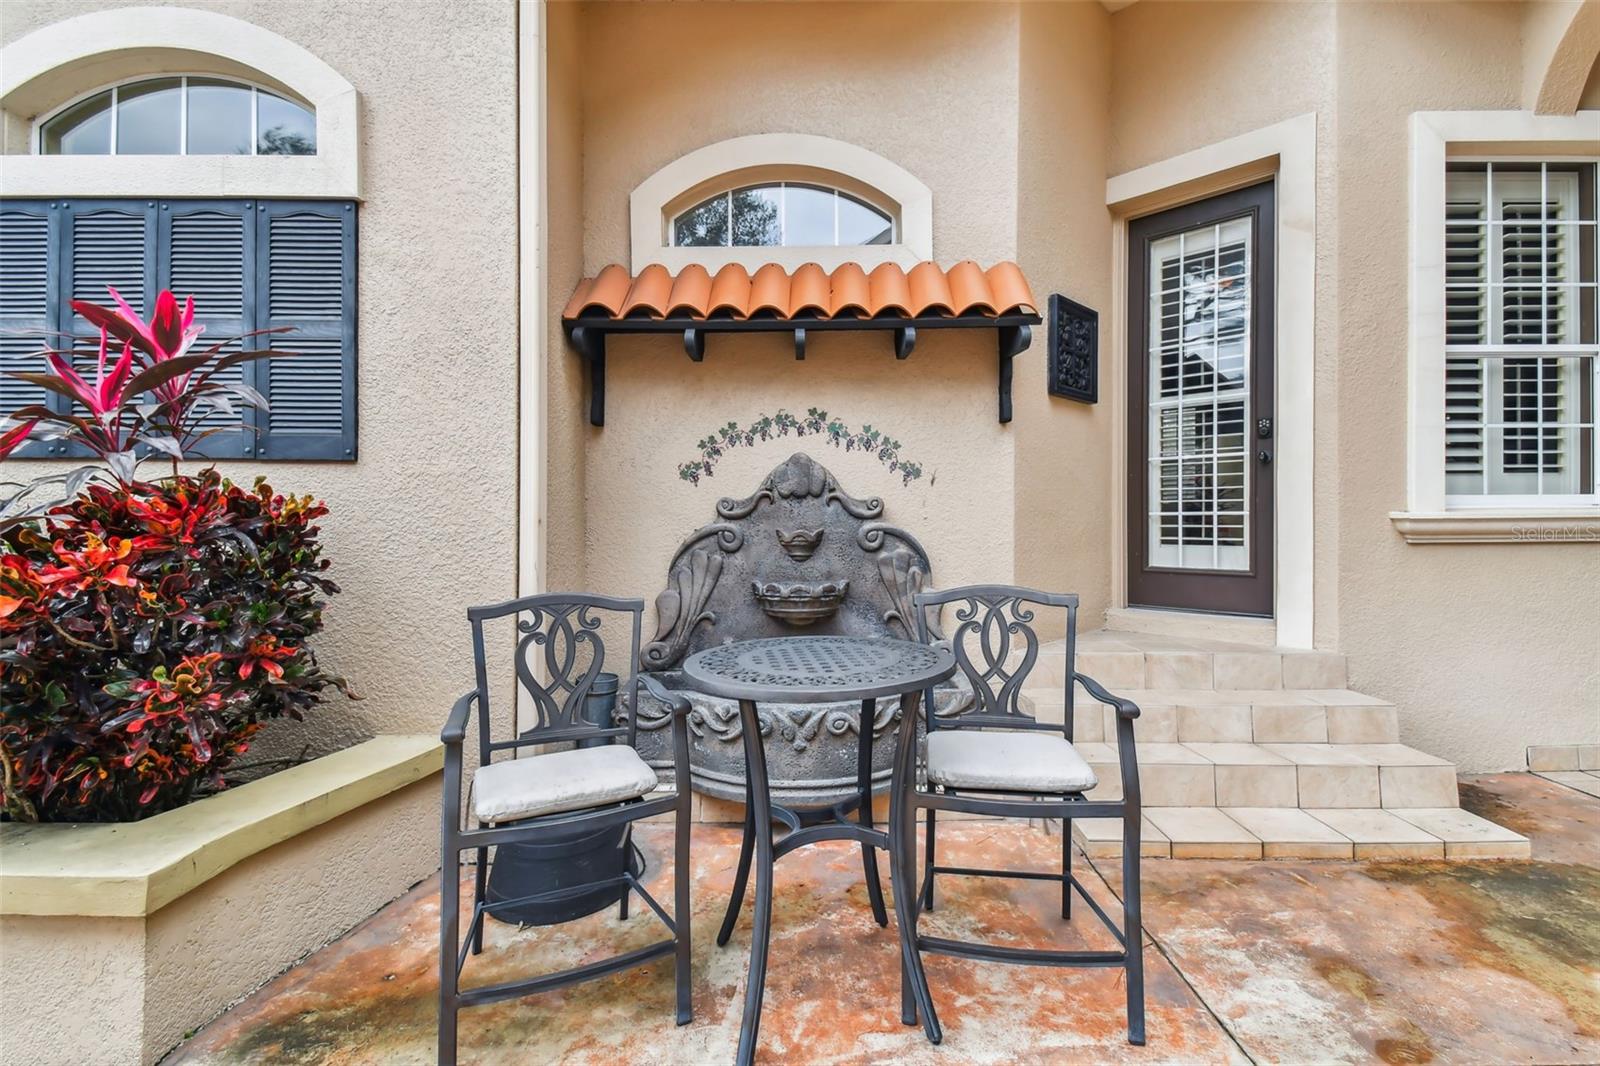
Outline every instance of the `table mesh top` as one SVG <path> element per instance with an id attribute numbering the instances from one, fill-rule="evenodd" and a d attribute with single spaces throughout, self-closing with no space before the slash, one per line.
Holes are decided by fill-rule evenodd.
<path id="1" fill-rule="evenodd" d="M 684 664 L 685 675 L 711 689 L 759 689 L 795 695 L 832 693 L 882 687 L 886 692 L 901 686 L 912 688 L 947 675 L 952 662 L 948 652 L 913 642 L 883 638 L 815 636 L 777 638 L 740 642 L 708 649 L 691 656 Z"/>

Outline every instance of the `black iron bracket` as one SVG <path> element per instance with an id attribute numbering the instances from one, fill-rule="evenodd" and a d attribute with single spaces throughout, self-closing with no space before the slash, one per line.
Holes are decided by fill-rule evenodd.
<path id="1" fill-rule="evenodd" d="M 766 333 L 791 333 L 796 360 L 805 360 L 810 335 L 821 332 L 893 331 L 894 358 L 907 361 L 917 344 L 920 329 L 997 329 L 998 377 L 998 419 L 1002 424 L 1012 421 L 1013 359 L 1029 347 L 1032 337 L 1031 327 L 1042 322 L 1036 314 L 994 315 L 811 319 L 697 319 L 678 317 L 647 319 L 578 318 L 563 321 L 569 345 L 587 365 L 590 424 L 604 426 L 606 350 L 607 337 L 613 334 L 681 333 L 683 349 L 690 360 L 699 364 L 705 360 L 707 334 Z"/>

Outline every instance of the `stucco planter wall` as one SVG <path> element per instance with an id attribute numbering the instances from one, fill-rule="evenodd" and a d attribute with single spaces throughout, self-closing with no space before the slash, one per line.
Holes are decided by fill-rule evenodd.
<path id="1" fill-rule="evenodd" d="M 443 752 L 433 736 L 384 736 L 142 822 L 124 825 L 6 825 L 0 828 L 0 998 L 7 1005 L 0 1029 L 0 1062 L 138 1065 L 153 1062 L 196 1027 L 306 953 L 331 940 L 437 868 L 437 779 Z"/>

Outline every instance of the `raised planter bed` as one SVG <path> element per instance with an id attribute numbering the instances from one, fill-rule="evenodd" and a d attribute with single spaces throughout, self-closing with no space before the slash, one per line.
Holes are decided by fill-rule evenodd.
<path id="1" fill-rule="evenodd" d="M 437 781 L 443 751 L 433 735 L 383 736 L 139 823 L 0 825 L 0 937 L 6 948 L 0 991 L 10 1017 L 27 1023 L 4 1027 L 0 1060 L 18 1062 L 152 1063 L 199 1025 L 300 957 L 340 934 L 437 868 Z"/>

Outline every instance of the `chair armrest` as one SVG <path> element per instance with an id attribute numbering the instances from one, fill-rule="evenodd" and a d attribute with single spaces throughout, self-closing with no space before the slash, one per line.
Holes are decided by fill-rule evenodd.
<path id="1" fill-rule="evenodd" d="M 691 709 L 691 704 L 688 698 L 680 693 L 667 689 L 658 679 L 641 672 L 637 677 L 638 682 L 655 699 L 671 708 L 675 717 L 686 718 Z"/>
<path id="2" fill-rule="evenodd" d="M 479 697 L 478 690 L 473 690 L 460 697 L 454 705 L 440 734 L 441 742 L 448 746 L 460 746 L 465 738 L 465 730 L 473 708 Z"/>
<path id="3" fill-rule="evenodd" d="M 1138 717 L 1140 713 L 1139 707 L 1131 701 L 1111 694 L 1093 678 L 1081 673 L 1075 673 L 1074 677 L 1077 682 L 1081 683 L 1090 696 L 1099 702 L 1115 708 L 1120 717 L 1131 720 Z"/>

